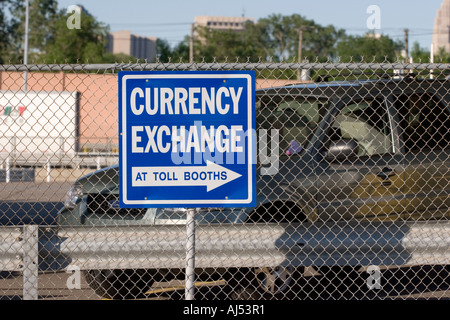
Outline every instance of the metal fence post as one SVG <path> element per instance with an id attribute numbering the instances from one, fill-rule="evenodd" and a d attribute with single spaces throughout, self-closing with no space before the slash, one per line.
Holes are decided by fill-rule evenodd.
<path id="1" fill-rule="evenodd" d="M 9 183 L 10 181 L 11 174 L 10 161 L 10 156 L 8 156 L 6 160 L 6 183 Z"/>
<path id="2" fill-rule="evenodd" d="M 51 182 L 51 160 L 50 156 L 48 156 L 46 166 L 46 171 L 47 175 L 46 180 L 47 182 Z"/>
<path id="3" fill-rule="evenodd" d="M 23 230 L 23 300 L 38 300 L 38 225 L 24 225 Z"/>
<path id="4" fill-rule="evenodd" d="M 194 300 L 194 296 L 195 284 L 194 286 L 195 278 L 195 209 L 188 209 L 187 214 L 187 220 L 186 229 L 187 233 L 186 252 L 186 264 L 185 287 L 185 300 Z"/>
<path id="5" fill-rule="evenodd" d="M 229 298 L 292 299 L 296 300 L 446 299 L 450 297 L 448 286 L 450 279 L 450 169 L 449 142 L 445 134 L 450 131 L 448 101 L 445 93 L 450 93 L 449 63 L 434 63 L 432 53 L 430 63 L 354 61 L 348 63 L 319 58 L 304 61 L 299 53 L 299 62 L 252 61 L 241 57 L 222 63 L 219 59 L 173 63 L 50 64 L 0 65 L 0 85 L 4 92 L 0 109 L 0 125 L 8 127 L 0 138 L 0 299 L 40 300 L 44 296 L 54 299 L 172 299 L 184 294 L 186 300 Z M 170 125 L 172 152 L 178 152 L 182 163 L 199 160 L 198 148 L 218 164 L 240 164 L 252 134 L 253 150 L 258 159 L 257 202 L 255 209 L 227 208 L 157 208 L 122 208 L 116 192 L 121 171 L 114 168 L 92 174 L 94 170 L 119 164 L 119 146 L 122 140 L 111 124 L 117 122 L 117 102 L 110 98 L 117 95 L 118 70 L 131 71 L 255 71 L 255 102 L 246 100 L 245 105 L 258 106 L 258 131 L 237 134 L 238 125 L 227 132 L 217 127 L 221 121 L 214 122 L 199 133 L 198 125 L 189 126 L 189 137 L 185 135 L 187 123 Z M 239 107 L 246 92 L 238 90 L 220 93 L 197 88 L 186 96 L 180 91 L 171 98 L 157 90 L 135 96 L 144 104 L 144 112 L 164 109 L 173 115 L 210 114 L 223 109 L 230 102 Z M 322 146 L 335 136 L 335 152 L 352 136 L 362 152 L 351 159 L 343 152 L 346 164 L 330 161 L 306 161 L 312 153 L 322 158 Z M 160 126 L 141 133 L 150 149 L 164 151 L 169 134 Z M 33 81 L 25 92 L 15 85 L 22 72 L 33 74 L 36 79 L 44 77 L 46 81 Z M 55 217 L 57 226 L 25 225 L 9 226 L 32 216 L 33 221 Z M 330 93 L 342 102 L 342 106 L 327 110 L 328 86 Z M 42 167 L 42 179 L 31 184 L 31 171 Z M 72 206 L 61 205 L 62 197 L 68 190 Z M 227 183 L 222 175 L 216 180 L 215 171 L 205 179 Z M 394 115 L 411 121 L 389 122 Z M 395 152 L 398 146 L 406 146 L 408 160 L 403 151 Z M 253 314 L 264 311 L 261 305 L 251 309 Z M 49 188 L 41 187 L 40 180 L 53 183 Z M 81 271 L 93 271 L 81 282 Z M 180 139 L 185 152 L 174 148 Z M 52 124 L 52 132 L 46 131 L 45 120 Z M 312 145 L 300 155 L 304 142 Z M 140 133 L 134 141 L 141 147 Z M 233 308 L 234 316 L 244 309 Z M 387 102 L 393 108 L 382 108 Z M 352 192 L 343 193 L 350 185 Z M 359 167 L 356 172 L 350 163 Z M 322 117 L 331 112 L 333 117 Z"/>

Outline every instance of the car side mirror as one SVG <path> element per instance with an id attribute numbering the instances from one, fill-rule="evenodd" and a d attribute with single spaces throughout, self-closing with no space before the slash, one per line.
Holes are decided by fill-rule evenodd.
<path id="1" fill-rule="evenodd" d="M 347 160 L 347 159 L 355 157 L 358 155 L 359 145 L 355 140 L 351 139 L 341 139 L 336 141 L 331 141 L 326 154 L 325 159 L 330 162 L 341 161 Z"/>

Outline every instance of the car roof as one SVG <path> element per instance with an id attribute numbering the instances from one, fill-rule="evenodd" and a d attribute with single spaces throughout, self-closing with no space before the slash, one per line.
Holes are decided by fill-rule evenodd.
<path id="1" fill-rule="evenodd" d="M 256 90 L 256 96 L 290 96 L 288 95 L 297 96 L 324 98 L 328 98 L 334 95 L 344 95 L 356 94 L 360 95 L 368 92 L 375 93 L 387 89 L 391 90 L 395 87 L 402 88 L 409 86 L 419 85 L 423 83 L 431 84 L 438 82 L 442 85 L 442 82 L 449 83 L 449 81 L 444 79 L 419 79 L 411 77 L 381 79 L 350 80 L 323 82 L 313 82 L 294 84 L 277 87 L 268 88 Z"/>

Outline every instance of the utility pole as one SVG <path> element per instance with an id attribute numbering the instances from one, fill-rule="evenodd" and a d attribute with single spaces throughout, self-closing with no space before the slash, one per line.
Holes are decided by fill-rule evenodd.
<path id="1" fill-rule="evenodd" d="M 190 59 L 189 57 L 190 63 L 192 63 L 194 62 L 194 28 L 195 24 L 193 23 L 191 24 L 190 41 Z"/>
<path id="2" fill-rule="evenodd" d="M 433 64 L 434 64 L 434 47 L 433 43 L 431 43 L 430 48 L 430 63 Z M 434 79 L 434 74 L 433 76 L 434 70 L 435 69 L 431 69 L 430 72 L 430 79 Z"/>
<path id="3" fill-rule="evenodd" d="M 299 36 L 298 55 L 298 63 L 302 63 L 303 61 L 302 53 L 303 41 L 303 31 L 308 29 L 309 30 L 310 30 L 314 27 L 302 26 L 299 29 Z M 306 81 L 310 80 L 310 70 L 308 69 L 299 69 L 298 72 L 297 77 L 298 81 Z"/>
<path id="4" fill-rule="evenodd" d="M 300 27 L 299 30 L 299 37 L 298 54 L 298 63 L 301 63 L 303 59 L 302 58 L 302 52 L 303 34 L 303 27 Z M 301 78 L 301 71 L 299 68 L 297 78 L 300 82 Z"/>
<path id="5" fill-rule="evenodd" d="M 405 59 L 407 63 L 409 60 L 409 46 L 408 42 L 409 34 L 409 29 L 404 29 L 405 37 Z"/>

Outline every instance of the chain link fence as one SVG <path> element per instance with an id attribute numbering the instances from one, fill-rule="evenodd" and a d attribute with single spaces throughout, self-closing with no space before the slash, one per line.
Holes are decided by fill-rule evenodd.
<path id="1" fill-rule="evenodd" d="M 447 64 L 364 63 L 243 63 L 200 63 L 81 65 L 0 65 L 0 299 L 196 299 L 201 300 L 264 299 L 449 299 L 450 225 L 450 84 Z M 254 70 L 256 74 L 257 204 L 255 208 L 120 208 L 119 200 L 118 73 L 122 71 Z M 188 238 L 189 227 L 194 228 L 194 238 Z M 187 225 L 189 215 L 194 217 L 194 225 Z"/>

